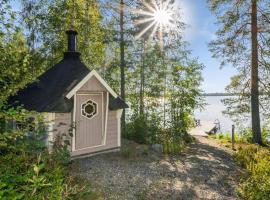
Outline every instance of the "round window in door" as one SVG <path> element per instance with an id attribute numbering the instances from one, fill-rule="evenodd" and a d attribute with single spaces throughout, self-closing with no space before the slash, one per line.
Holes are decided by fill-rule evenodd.
<path id="1" fill-rule="evenodd" d="M 97 103 L 91 100 L 87 100 L 86 102 L 82 103 L 81 108 L 81 115 L 87 117 L 85 118 L 89 118 L 89 119 L 94 117 L 97 113 Z"/>

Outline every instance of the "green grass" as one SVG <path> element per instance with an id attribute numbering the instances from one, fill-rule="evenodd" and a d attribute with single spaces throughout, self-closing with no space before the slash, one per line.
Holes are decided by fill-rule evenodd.
<path id="1" fill-rule="evenodd" d="M 269 148 L 267 148 L 252 144 L 247 144 L 249 145 L 244 145 L 239 147 L 237 152 L 235 156 L 237 161 L 248 171 L 248 177 L 243 177 L 241 183 L 238 188 L 239 195 L 244 199 L 251 200 L 270 200 L 270 169 L 269 165 L 270 161 L 270 152 Z"/>
<path id="2" fill-rule="evenodd" d="M 241 135 L 239 134 L 235 134 L 235 148 L 236 150 L 235 157 L 237 161 L 242 167 L 246 169 L 248 173 L 242 176 L 241 181 L 237 189 L 239 194 L 243 199 L 250 200 L 269 200 L 270 198 L 270 147 L 262 147 L 258 145 L 251 144 L 251 137 L 250 132 L 245 132 Z M 209 138 L 217 139 L 222 144 L 227 147 L 231 147 L 231 134 L 227 133 L 223 134 L 210 135 Z M 264 142 L 265 140 L 264 136 L 269 135 L 264 132 L 263 134 Z"/>
<path id="3" fill-rule="evenodd" d="M 122 146 L 120 152 L 121 156 L 125 158 L 130 158 L 133 154 L 134 153 L 132 149 L 130 147 L 126 146 Z"/>

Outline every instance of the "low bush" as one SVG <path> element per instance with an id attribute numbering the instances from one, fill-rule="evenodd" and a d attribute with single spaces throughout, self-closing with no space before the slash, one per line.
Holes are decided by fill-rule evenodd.
<path id="1" fill-rule="evenodd" d="M 124 146 L 122 147 L 121 148 L 121 152 L 120 150 L 121 155 L 125 158 L 130 158 L 130 156 L 131 156 L 133 152 L 131 148 Z"/>
<path id="2" fill-rule="evenodd" d="M 163 148 L 163 152 L 167 154 L 177 154 L 181 152 L 185 149 L 186 144 L 194 140 L 179 123 L 179 125 L 166 128 L 161 128 L 161 123 L 159 118 L 152 115 L 149 119 L 144 116 L 137 116 L 133 118 L 132 117 L 131 121 L 126 126 L 124 133 L 124 137 L 128 139 L 132 140 L 140 144 L 162 144 Z M 188 121 L 190 120 L 185 120 Z"/>
<path id="3" fill-rule="evenodd" d="M 144 116 L 142 115 L 138 115 L 140 116 L 133 117 L 130 122 L 126 124 L 126 127 L 124 131 L 124 137 L 128 139 L 132 140 L 140 144 L 150 144 L 157 143 L 159 139 L 160 129 L 159 125 L 160 123 L 158 119 L 154 118 L 148 119 Z"/>
<path id="4" fill-rule="evenodd" d="M 0 129 L 0 199 L 7 200 L 33 200 L 41 200 L 48 199 L 52 200 L 67 199 L 84 199 L 81 197 L 87 193 L 91 193 L 91 190 L 84 185 L 80 184 L 77 180 L 69 175 L 69 171 L 70 155 L 66 144 L 62 142 L 54 146 L 53 150 L 50 154 L 45 146 L 46 132 L 46 125 L 44 124 L 41 116 L 35 115 L 34 119 L 29 120 L 29 114 L 33 117 L 33 113 L 26 113 L 12 111 L 11 115 L 13 119 L 17 119 L 17 126 L 10 128 L 6 125 L 4 130 Z M 4 116 L 3 120 L 8 121 L 8 115 L 6 112 Z"/>
<path id="5" fill-rule="evenodd" d="M 240 195 L 245 199 L 250 200 L 269 200 L 270 198 L 270 150 L 264 147 L 261 147 L 257 145 L 249 144 L 250 145 L 241 146 L 236 154 L 236 158 L 241 165 L 246 168 L 249 173 L 249 176 L 244 178 L 238 190 Z"/>
<path id="6" fill-rule="evenodd" d="M 185 148 L 186 146 L 181 139 L 173 138 L 171 138 L 167 140 L 162 143 L 163 147 L 163 153 L 168 154 L 178 154 L 182 152 Z"/>
<path id="7" fill-rule="evenodd" d="M 166 154 L 178 154 L 182 152 L 185 148 L 187 143 L 191 142 L 193 139 L 190 135 L 186 133 L 181 133 L 183 134 L 176 133 L 171 130 L 167 129 L 169 130 L 162 131 L 160 139 L 163 146 L 163 152 Z"/>

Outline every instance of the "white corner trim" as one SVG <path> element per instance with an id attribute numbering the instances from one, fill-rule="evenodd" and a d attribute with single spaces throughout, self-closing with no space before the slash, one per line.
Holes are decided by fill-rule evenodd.
<path id="1" fill-rule="evenodd" d="M 89 79 L 93 76 L 95 76 L 100 82 L 109 92 L 114 98 L 118 98 L 116 97 L 118 96 L 113 90 L 106 82 L 97 72 L 98 71 L 93 70 L 85 76 L 76 86 L 72 88 L 72 90 L 65 96 L 69 99 L 76 94 L 76 93 Z"/>
<path id="2" fill-rule="evenodd" d="M 117 125 L 118 125 L 117 128 L 117 133 L 118 137 L 117 144 L 119 148 L 121 145 L 121 117 L 123 110 L 124 109 L 119 109 L 116 111 Z"/>
<path id="3" fill-rule="evenodd" d="M 52 143 L 54 140 L 54 133 L 53 133 L 55 122 L 55 113 L 45 113 L 45 117 L 44 118 L 46 122 L 48 127 L 47 132 L 47 134 L 46 145 L 50 153 L 52 150 Z"/>
<path id="4" fill-rule="evenodd" d="M 74 98 L 73 104 L 74 102 L 73 107 L 73 114 L 72 119 L 73 117 L 72 122 L 73 120 L 72 129 L 72 134 L 73 132 L 72 141 L 72 152 L 75 151 L 75 142 L 76 126 L 77 126 L 76 121 L 76 117 L 75 119 L 76 115 L 76 95 L 74 95 L 74 96 L 73 100 Z"/>
<path id="5" fill-rule="evenodd" d="M 123 109 L 119 109 L 116 111 L 116 115 L 117 119 L 120 119 L 123 111 Z"/>
<path id="6" fill-rule="evenodd" d="M 105 118 L 106 116 L 105 121 L 105 130 L 104 141 L 104 145 L 106 145 L 107 135 L 108 124 L 107 126 L 108 122 L 108 116 L 109 102 L 109 94 L 110 93 L 106 92 L 106 105 L 105 109 L 106 113 Z"/>

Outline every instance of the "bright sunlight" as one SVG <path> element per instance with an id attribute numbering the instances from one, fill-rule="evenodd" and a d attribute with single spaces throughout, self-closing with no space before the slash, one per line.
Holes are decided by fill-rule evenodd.
<path id="1" fill-rule="evenodd" d="M 145 25 L 145 29 L 144 27 L 136 36 L 136 39 L 138 39 L 145 35 L 149 30 L 151 30 L 149 38 L 151 38 L 158 33 L 158 38 L 162 43 L 164 31 L 165 32 L 169 32 L 169 29 L 172 29 L 174 26 L 173 19 L 173 15 L 175 15 L 175 4 L 170 2 L 171 1 L 157 1 L 153 0 L 148 2 L 145 1 L 141 1 L 145 8 L 143 9 L 136 9 L 132 10 L 133 13 L 139 15 L 141 18 L 134 23 L 137 25 Z"/>
<path id="2" fill-rule="evenodd" d="M 171 16 L 169 12 L 168 12 L 164 9 L 160 9 L 154 12 L 154 20 L 161 25 L 163 25 L 164 26 L 169 24 L 171 19 Z"/>

